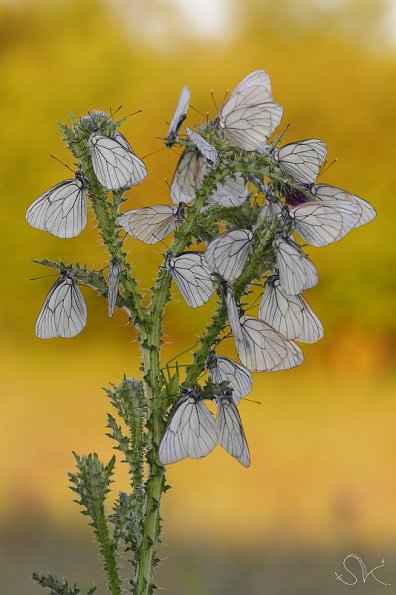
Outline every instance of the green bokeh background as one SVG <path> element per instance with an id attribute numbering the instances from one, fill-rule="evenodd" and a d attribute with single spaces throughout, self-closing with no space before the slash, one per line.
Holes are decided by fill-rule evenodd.
<path id="1" fill-rule="evenodd" d="M 123 116 L 143 107 L 143 113 L 127 119 L 122 130 L 141 157 L 159 149 L 182 84 L 190 84 L 193 105 L 199 112 L 216 114 L 209 92 L 212 88 L 216 102 L 248 72 L 261 67 L 270 73 L 275 99 L 284 105 L 288 141 L 314 136 L 324 139 L 335 162 L 322 179 L 357 193 L 376 205 L 377 220 L 326 249 L 308 249 L 321 274 L 320 284 L 306 295 L 325 325 L 326 337 L 320 344 L 305 347 L 306 361 L 300 369 L 278 374 L 256 375 L 252 398 L 263 404 L 242 403 L 241 411 L 252 454 L 252 466 L 247 472 L 218 449 L 202 462 L 185 461 L 169 469 L 169 482 L 173 487 L 164 500 L 164 564 L 157 581 L 172 594 L 215 594 L 284 595 L 337 594 L 349 589 L 334 579 L 346 553 L 357 552 L 372 568 L 385 558 L 382 580 L 396 581 L 396 473 L 396 385 L 394 365 L 396 248 L 394 233 L 396 170 L 394 163 L 396 56 L 390 21 L 392 2 L 347 1 L 330 4 L 318 1 L 223 0 L 223 21 L 208 34 L 190 25 L 204 9 L 198 1 L 67 1 L 0 2 L 1 118 L 1 265 L 2 281 L 1 338 L 2 394 L 0 478 L 0 595 L 39 594 L 29 579 L 32 570 L 51 570 L 88 586 L 94 577 L 105 593 L 90 534 L 67 489 L 66 473 L 73 465 L 71 452 L 97 450 L 105 459 L 111 455 L 111 445 L 103 434 L 108 405 L 100 388 L 124 375 L 138 375 L 137 344 L 123 312 L 108 321 L 105 302 L 83 288 L 89 311 L 88 327 L 75 340 L 40 341 L 34 337 L 34 322 L 52 279 L 28 280 L 47 272 L 30 260 L 45 257 L 103 267 L 107 259 L 97 237 L 92 212 L 86 231 L 74 240 L 63 241 L 28 227 L 23 216 L 32 199 L 69 174 L 50 154 L 73 165 L 57 131 L 57 122 L 93 109 L 121 108 Z M 194 343 L 211 311 L 210 305 L 197 311 L 188 310 L 176 294 L 166 316 L 166 353 L 171 357 Z M 167 185 L 178 158 L 172 151 L 164 150 L 145 158 L 150 173 L 144 184 L 129 191 L 128 208 L 169 201 Z M 127 243 L 135 271 L 148 298 L 162 246 L 147 247 L 129 239 Z M 188 124 L 197 125 L 202 117 L 191 109 Z M 115 488 L 125 488 L 126 474 L 120 471 Z M 366 592 L 379 593 L 385 588 L 373 582 Z"/>

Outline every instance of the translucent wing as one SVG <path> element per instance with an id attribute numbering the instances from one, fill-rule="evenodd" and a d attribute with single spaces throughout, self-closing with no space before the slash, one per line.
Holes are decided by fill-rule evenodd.
<path id="1" fill-rule="evenodd" d="M 357 226 L 361 211 L 361 207 L 356 203 L 349 201 L 342 200 L 334 201 L 330 200 L 325 202 L 319 201 L 304 203 L 290 210 L 290 214 L 294 219 L 295 229 L 307 243 L 317 246 L 324 246 L 330 243 L 341 239 L 355 227 Z"/>
<path id="2" fill-rule="evenodd" d="M 119 225 L 130 235 L 147 244 L 153 244 L 163 239 L 176 228 L 179 218 L 179 208 L 166 205 L 156 205 L 154 206 L 131 210 L 124 213 L 118 219 Z"/>
<path id="3" fill-rule="evenodd" d="M 287 144 L 274 150 L 272 154 L 274 159 L 277 163 L 281 170 L 290 175 L 298 182 L 302 184 L 311 184 L 315 182 L 319 174 L 323 162 L 327 153 L 326 145 L 320 140 L 316 139 L 309 139 Z"/>
<path id="4" fill-rule="evenodd" d="M 198 152 L 194 150 L 185 150 L 180 157 L 171 185 L 171 199 L 176 204 L 185 203 L 187 204 L 194 200 L 196 191 L 199 186 L 198 179 L 197 180 L 199 163 L 202 158 Z"/>
<path id="5" fill-rule="evenodd" d="M 268 323 L 288 339 L 297 339 L 303 342 L 312 343 L 320 340 L 323 336 L 323 328 L 319 320 L 303 297 L 299 295 L 288 295 L 282 287 L 277 276 L 273 276 L 268 279 L 265 287 L 259 309 L 259 318 Z"/>
<path id="6" fill-rule="evenodd" d="M 257 224 L 259 224 L 264 220 L 268 221 L 272 221 L 274 217 L 276 217 L 280 214 L 282 210 L 281 206 L 277 203 L 272 202 L 267 200 L 267 201 L 261 209 L 258 217 Z"/>
<path id="7" fill-rule="evenodd" d="M 194 308 L 201 306 L 209 300 L 214 290 L 213 282 L 210 270 L 202 254 L 196 253 L 187 253 L 177 256 L 169 255 L 167 262 L 167 267 L 181 294 L 187 304 Z"/>
<path id="8" fill-rule="evenodd" d="M 250 230 L 240 229 L 222 234 L 209 243 L 206 249 L 205 254 L 206 261 L 212 270 L 220 275 L 226 280 L 231 282 L 237 279 L 241 274 L 252 250 L 253 246 L 253 235 Z"/>
<path id="9" fill-rule="evenodd" d="M 316 200 L 325 201 L 335 200 L 340 201 L 350 201 L 360 206 L 360 214 L 355 225 L 356 227 L 367 223 L 374 219 L 376 215 L 376 211 L 368 202 L 353 194 L 339 188 L 330 185 L 322 184 L 312 186 L 311 191 Z"/>
<path id="10" fill-rule="evenodd" d="M 342 237 L 343 223 L 343 218 L 340 213 L 329 204 L 315 201 L 305 203 L 291 209 L 289 212 L 294 224 L 295 231 L 309 244 L 320 247 L 336 241 Z"/>
<path id="11" fill-rule="evenodd" d="M 88 140 L 88 146 L 91 156 L 93 169 L 98 180 L 103 187 L 109 190 L 118 190 L 130 187 L 141 182 L 147 174 L 147 170 L 142 160 L 133 153 L 124 137 L 119 133 L 113 138 L 94 132 Z"/>
<path id="12" fill-rule="evenodd" d="M 277 236 L 273 241 L 280 283 L 288 295 L 296 295 L 316 285 L 319 279 L 317 271 L 314 265 L 293 241 Z"/>
<path id="13" fill-rule="evenodd" d="M 217 443 L 217 434 L 215 422 L 210 412 L 199 397 L 199 393 L 190 390 L 186 395 L 181 397 L 176 403 L 172 410 L 162 439 L 159 448 L 159 459 L 162 464 L 170 464 L 178 461 L 186 457 L 197 459 L 205 456 L 211 452 Z"/>
<path id="14" fill-rule="evenodd" d="M 216 149 L 199 134 L 190 129 L 191 128 L 186 127 L 186 131 L 189 138 L 195 145 L 199 151 L 211 164 L 216 165 L 218 157 L 218 153 Z"/>
<path id="15" fill-rule="evenodd" d="M 45 301 L 37 319 L 35 330 L 37 338 L 46 339 L 57 337 L 70 338 L 79 334 L 86 324 L 87 316 L 86 306 L 82 295 L 73 276 L 67 272 L 62 272 L 61 276 L 51 289 Z"/>
<path id="16" fill-rule="evenodd" d="M 304 356 L 302 351 L 299 346 L 292 341 L 287 341 L 286 343 L 287 351 L 286 356 L 281 362 L 278 366 L 276 366 L 270 370 L 272 372 L 281 371 L 299 366 L 304 361 Z"/>
<path id="17" fill-rule="evenodd" d="M 232 395 L 233 402 L 237 405 L 242 398 L 252 391 L 252 377 L 248 369 L 236 362 L 224 356 L 218 356 L 213 353 L 207 359 L 206 365 L 211 381 L 217 384 L 227 381 L 233 390 Z"/>
<path id="18" fill-rule="evenodd" d="M 117 261 L 113 260 L 110 264 L 109 268 L 108 285 L 108 316 L 112 317 L 115 307 L 118 294 L 119 281 L 121 269 Z"/>
<path id="19" fill-rule="evenodd" d="M 188 110 L 189 106 L 190 96 L 190 89 L 186 86 L 184 86 L 179 97 L 176 109 L 169 128 L 168 134 L 165 140 L 165 144 L 169 147 L 173 145 L 177 138 L 179 130 L 187 115 Z"/>
<path id="20" fill-rule="evenodd" d="M 216 425 L 218 440 L 219 444 L 232 456 L 236 458 L 243 466 L 248 467 L 250 464 L 250 455 L 240 416 L 236 406 L 231 396 L 227 396 L 227 392 L 216 398 L 216 403 L 218 410 L 216 421 Z"/>
<path id="21" fill-rule="evenodd" d="M 258 150 L 277 127 L 283 115 L 283 108 L 278 104 L 272 101 L 271 89 L 268 75 L 263 71 L 255 71 L 242 80 L 223 105 L 219 113 L 218 122 L 225 138 L 240 147 L 248 151 Z"/>
<path id="22" fill-rule="evenodd" d="M 87 217 L 87 212 L 86 181 L 79 171 L 74 179 L 65 180 L 56 185 L 43 194 L 31 204 L 26 213 L 26 218 L 29 224 L 36 228 L 47 231 L 55 236 L 62 238 L 70 238 L 79 235 L 86 225 Z"/>
<path id="23" fill-rule="evenodd" d="M 243 365 L 252 371 L 269 371 L 279 365 L 286 356 L 288 352 L 288 341 L 270 326 L 257 318 L 246 316 L 239 317 L 238 311 L 232 291 L 228 288 L 226 296 L 227 311 L 230 324 L 234 337 L 238 355 Z"/>
<path id="24" fill-rule="evenodd" d="M 222 184 L 217 184 L 216 188 L 208 198 L 208 204 L 217 204 L 224 207 L 235 207 L 239 206 L 245 202 L 249 196 L 249 191 L 245 182 L 241 174 L 237 173 L 232 177 L 226 178 Z M 205 175 L 211 171 L 210 167 L 207 162 L 201 160 L 199 165 L 198 176 L 198 180 L 199 186 L 201 186 L 202 180 Z"/>

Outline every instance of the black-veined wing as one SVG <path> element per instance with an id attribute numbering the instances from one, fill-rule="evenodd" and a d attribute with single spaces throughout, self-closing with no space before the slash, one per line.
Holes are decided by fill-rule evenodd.
<path id="1" fill-rule="evenodd" d="M 34 201 L 27 210 L 26 219 L 30 225 L 41 230 L 44 230 L 60 238 L 71 238 L 79 235 L 86 225 L 87 219 L 87 198 L 86 193 L 87 183 L 82 173 L 77 171 L 74 179 L 64 180 L 47 191 Z"/>
<path id="2" fill-rule="evenodd" d="M 186 253 L 176 256 L 169 254 L 167 260 L 167 267 L 183 298 L 187 304 L 194 308 L 201 306 L 209 300 L 214 290 L 212 275 L 203 255 L 203 254 L 190 252 L 192 253 Z"/>
<path id="3" fill-rule="evenodd" d="M 319 279 L 317 271 L 314 265 L 295 243 L 291 239 L 287 240 L 281 236 L 277 236 L 274 240 L 273 245 L 275 252 L 277 267 L 279 274 L 280 283 L 288 295 L 296 295 L 316 285 Z"/>
<path id="4" fill-rule="evenodd" d="M 315 182 L 319 174 L 322 165 L 327 153 L 326 145 L 320 140 L 316 139 L 308 139 L 287 144 L 273 150 L 272 157 L 282 171 L 293 177 L 293 179 L 302 184 L 311 184 Z"/>
<path id="5" fill-rule="evenodd" d="M 109 265 L 108 288 L 108 299 L 107 297 L 108 305 L 108 316 L 111 317 L 113 315 L 116 303 L 118 294 L 119 282 L 121 270 L 119 263 L 113 259 Z"/>
<path id="6" fill-rule="evenodd" d="M 176 109 L 169 128 L 165 143 L 167 147 L 171 147 L 175 142 L 177 140 L 179 131 L 182 124 L 186 118 L 189 106 L 190 96 L 190 89 L 186 86 L 184 86 L 179 97 Z"/>
<path id="7" fill-rule="evenodd" d="M 355 227 L 360 216 L 360 206 L 350 201 L 339 200 L 335 201 L 329 201 L 324 202 L 320 201 L 308 202 L 293 208 L 289 212 L 294 222 L 294 230 L 309 244 L 321 247 L 341 239 Z"/>
<path id="8" fill-rule="evenodd" d="M 128 211 L 118 217 L 117 221 L 122 228 L 130 235 L 147 244 L 154 244 L 163 239 L 174 230 L 183 217 L 184 205 L 181 203 L 177 208 L 169 205 L 157 205 Z"/>
<path id="9" fill-rule="evenodd" d="M 216 149 L 205 139 L 201 135 L 186 127 L 186 131 L 189 138 L 194 144 L 203 157 L 214 166 L 216 165 L 218 157 L 218 153 Z"/>
<path id="10" fill-rule="evenodd" d="M 217 443 L 217 434 L 215 421 L 212 415 L 202 400 L 198 391 L 189 389 L 185 389 L 183 394 L 176 403 L 172 409 L 167 423 L 165 431 L 159 447 L 159 459 L 162 464 L 170 464 L 187 457 L 195 459 L 201 458 L 207 455 L 213 450 Z"/>
<path id="11" fill-rule="evenodd" d="M 59 278 L 51 289 L 43 305 L 36 322 L 35 330 L 37 338 L 46 339 L 57 337 L 70 338 L 79 334 L 86 324 L 87 316 L 87 312 L 86 305 L 75 278 L 69 271 L 63 270 Z"/>
<path id="12" fill-rule="evenodd" d="M 250 454 L 246 438 L 239 413 L 232 397 L 232 391 L 226 390 L 216 398 L 216 403 L 218 410 L 216 420 L 217 438 L 219 443 L 228 453 L 239 461 L 243 466 L 248 467 L 250 464 Z"/>
<path id="13" fill-rule="evenodd" d="M 269 325 L 255 317 L 247 316 L 240 317 L 232 290 L 228 286 L 226 294 L 226 302 L 228 318 L 234 338 L 237 352 L 242 364 L 252 371 L 269 371 L 277 367 L 286 358 L 289 349 L 287 340 Z"/>
<path id="14" fill-rule="evenodd" d="M 232 395 L 235 404 L 239 403 L 240 399 L 250 393 L 252 388 L 252 376 L 247 368 L 225 356 L 218 356 L 213 352 L 207 357 L 206 366 L 210 378 L 213 383 L 218 384 L 227 381 L 233 390 Z"/>
<path id="15" fill-rule="evenodd" d="M 303 342 L 312 343 L 320 340 L 323 336 L 323 328 L 321 323 L 304 298 L 300 295 L 288 295 L 281 285 L 277 275 L 273 275 L 268 278 L 262 297 L 259 309 L 259 318 L 267 323 L 277 330 L 288 339 L 296 339 Z"/>
<path id="16" fill-rule="evenodd" d="M 255 71 L 243 79 L 225 102 L 221 108 L 218 117 L 219 126 L 225 138 L 243 149 L 250 151 L 258 150 L 262 146 L 278 125 L 283 115 L 283 107 L 272 101 L 268 75 L 263 71 Z"/>
<path id="17" fill-rule="evenodd" d="M 226 280 L 230 282 L 235 281 L 241 274 L 252 250 L 253 246 L 253 234 L 251 230 L 245 229 L 240 229 L 227 232 L 222 234 L 210 242 L 205 251 L 205 258 L 211 270 L 219 274 Z"/>
<path id="18" fill-rule="evenodd" d="M 170 189 L 171 199 L 175 204 L 185 203 L 187 204 L 194 200 L 197 188 L 199 188 L 198 175 L 198 170 L 200 161 L 202 158 L 197 150 L 186 149 L 182 154 L 177 165 Z"/>
<path id="19" fill-rule="evenodd" d="M 115 191 L 130 187 L 139 183 L 144 179 L 147 174 L 147 170 L 142 160 L 134 154 L 125 138 L 120 133 L 116 133 L 114 138 L 102 135 L 97 132 L 93 132 L 88 140 L 88 148 L 91 155 L 93 169 L 96 176 L 101 185 L 106 189 Z"/>
<path id="20" fill-rule="evenodd" d="M 376 216 L 376 212 L 372 205 L 363 199 L 351 193 L 331 185 L 322 184 L 319 184 L 312 186 L 311 191 L 316 200 L 323 201 L 331 201 L 331 200 L 352 202 L 360 207 L 360 213 L 356 223 L 355 222 L 355 227 L 365 224 L 373 220 Z"/>
<path id="21" fill-rule="evenodd" d="M 272 372 L 281 371 L 299 366 L 303 362 L 304 358 L 303 352 L 297 344 L 292 341 L 286 341 L 287 352 L 285 358 L 276 366 L 270 370 Z"/>

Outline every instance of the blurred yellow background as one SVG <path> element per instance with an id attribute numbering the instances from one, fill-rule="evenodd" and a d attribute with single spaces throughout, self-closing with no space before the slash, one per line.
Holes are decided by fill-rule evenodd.
<path id="1" fill-rule="evenodd" d="M 77 339 L 41 341 L 34 337 L 34 321 L 53 279 L 28 280 L 48 272 L 29 260 L 43 257 L 103 267 L 107 259 L 97 237 L 92 213 L 86 230 L 76 240 L 60 240 L 25 224 L 25 208 L 42 192 L 70 174 L 50 157 L 51 153 L 73 165 L 57 130 L 57 122 L 96 108 L 107 110 L 122 105 L 121 116 L 142 108 L 144 113 L 128 118 L 122 129 L 140 157 L 159 149 L 182 85 L 189 84 L 194 108 L 215 115 L 210 89 L 217 102 L 250 71 L 263 67 L 271 76 L 274 96 L 285 108 L 284 124 L 291 122 L 286 141 L 318 136 L 328 144 L 330 160 L 339 158 L 322 179 L 367 198 L 377 209 L 377 219 L 367 227 L 359 228 L 337 245 L 308 251 L 321 273 L 320 285 L 306 295 L 324 324 L 326 335 L 321 343 L 303 348 L 307 359 L 301 368 L 282 373 L 256 375 L 252 398 L 262 403 L 243 402 L 240 408 L 252 455 L 252 468 L 245 470 L 219 449 L 201 462 L 185 461 L 169 468 L 168 479 L 173 488 L 164 501 L 164 565 L 158 582 L 172 593 L 300 595 L 340 593 L 343 586 L 334 579 L 345 555 L 355 551 L 374 567 L 385 556 L 384 577 L 396 580 L 396 382 L 394 365 L 396 258 L 394 235 L 396 172 L 394 163 L 396 128 L 396 1 L 347 0 L 330 3 L 323 0 L 144 0 L 0 1 L 1 51 L 1 130 L 2 261 L 1 358 L 2 407 L 0 441 L 0 527 L 3 536 L 0 554 L 0 595 L 40 593 L 28 580 L 32 570 L 51 570 L 87 585 L 94 578 L 102 585 L 90 535 L 67 487 L 66 472 L 74 466 L 71 452 L 97 451 L 107 460 L 113 445 L 104 437 L 105 415 L 109 408 L 101 388 L 127 375 L 138 375 L 137 344 L 123 312 L 108 321 L 105 302 L 83 288 L 89 311 L 88 326 Z M 173 356 L 194 343 L 212 307 L 190 311 L 176 294 L 166 318 L 167 356 Z M 129 191 L 128 208 L 169 201 L 165 178 L 170 179 L 178 158 L 172 151 L 164 150 L 146 158 L 149 176 L 142 185 Z M 149 293 L 162 247 L 147 247 L 131 239 L 126 242 L 141 285 Z M 191 109 L 188 122 L 191 127 L 201 122 L 198 113 Z M 115 488 L 126 489 L 126 476 L 120 471 Z"/>

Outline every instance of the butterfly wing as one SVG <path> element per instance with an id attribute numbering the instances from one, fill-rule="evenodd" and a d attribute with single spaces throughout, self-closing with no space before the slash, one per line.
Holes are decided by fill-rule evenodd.
<path id="1" fill-rule="evenodd" d="M 339 188 L 325 184 L 318 184 L 311 187 L 311 192 L 315 198 L 315 200 L 325 201 L 329 201 L 333 200 L 338 201 L 350 201 L 360 206 L 360 213 L 355 225 L 357 227 L 365 224 L 373 220 L 376 216 L 376 212 L 372 205 L 363 199 L 353 194 Z"/>
<path id="2" fill-rule="evenodd" d="M 280 364 L 287 354 L 287 340 L 267 324 L 256 318 L 249 316 L 244 316 L 240 317 L 233 293 L 231 288 L 227 288 L 226 297 L 226 303 L 228 318 L 233 334 L 238 355 L 240 360 L 245 367 L 252 371 L 268 371 Z"/>
<path id="3" fill-rule="evenodd" d="M 241 274 L 252 250 L 253 246 L 253 235 L 250 230 L 240 229 L 222 234 L 209 243 L 205 252 L 205 258 L 211 270 L 219 274 L 226 280 L 230 282 L 235 281 Z"/>
<path id="4" fill-rule="evenodd" d="M 194 253 L 186 253 L 178 256 L 169 256 L 167 263 L 167 267 L 171 274 L 183 298 L 187 304 L 194 308 L 200 307 L 209 300 L 214 290 L 214 287 L 211 272 L 202 254 Z"/>
<path id="5" fill-rule="evenodd" d="M 186 457 L 190 457 L 194 459 L 202 458 L 211 452 L 217 443 L 217 435 L 215 422 L 210 412 L 202 401 L 189 394 L 180 398 L 174 407 L 171 413 L 162 439 L 159 448 L 159 459 L 162 464 L 170 464 L 178 461 Z"/>
<path id="6" fill-rule="evenodd" d="M 71 338 L 79 334 L 86 324 L 87 316 L 86 306 L 82 295 L 74 279 L 68 274 L 61 277 L 54 285 L 51 289 L 47 297 L 39 314 L 36 324 L 36 335 L 38 338 L 47 339 L 55 337 Z"/>
<path id="7" fill-rule="evenodd" d="M 343 223 L 343 218 L 340 213 L 329 204 L 315 201 L 305 203 L 290 209 L 290 215 L 293 219 L 295 231 L 309 244 L 320 247 L 325 246 L 336 241 L 342 237 Z"/>
<path id="8" fill-rule="evenodd" d="M 202 158 L 196 150 L 185 150 L 180 157 L 172 182 L 170 192 L 172 201 L 176 204 L 185 203 L 187 204 L 194 200 L 196 191 L 199 186 L 198 179 L 197 180 L 199 163 Z"/>
<path id="9" fill-rule="evenodd" d="M 287 352 L 285 358 L 276 366 L 270 370 L 272 372 L 281 371 L 299 366 L 304 361 L 304 356 L 302 351 L 299 346 L 292 341 L 287 341 L 286 344 Z"/>
<path id="10" fill-rule="evenodd" d="M 88 141 L 88 146 L 91 156 L 93 169 L 98 180 L 104 188 L 115 191 L 130 187 L 141 182 L 147 174 L 147 170 L 142 160 L 133 153 L 124 137 L 119 133 L 113 138 L 105 136 L 95 132 L 90 137 Z"/>
<path id="11" fill-rule="evenodd" d="M 282 286 L 288 295 L 296 295 L 300 293 L 305 289 L 312 287 L 317 284 L 319 279 L 317 271 L 313 264 L 294 242 L 278 236 L 273 242 L 280 282 Z"/>
<path id="12" fill-rule="evenodd" d="M 165 144 L 169 147 L 173 145 L 177 138 L 179 130 L 187 115 L 190 99 L 190 89 L 186 86 L 184 86 L 179 97 L 176 109 L 169 128 L 167 136 L 165 140 Z"/>
<path id="13" fill-rule="evenodd" d="M 32 203 L 28 209 L 26 214 L 26 218 L 29 224 L 36 228 L 47 231 L 55 236 L 62 238 L 71 238 L 79 235 L 86 225 L 87 219 L 87 208 L 86 187 L 81 177 L 76 177 L 75 179 L 65 180 L 51 188 Z"/>
<path id="14" fill-rule="evenodd" d="M 232 456 L 238 460 L 243 466 L 248 467 L 250 464 L 250 455 L 248 446 L 239 413 L 236 406 L 231 397 L 220 396 L 216 400 L 218 411 L 216 419 L 216 425 L 218 440 L 219 444 Z"/>
<path id="15" fill-rule="evenodd" d="M 262 296 L 259 311 L 259 318 L 268 323 L 288 339 L 296 339 L 303 342 L 312 343 L 320 340 L 323 336 L 323 328 L 318 318 L 303 297 L 299 295 L 288 295 L 281 286 L 279 280 L 267 283 Z"/>
<path id="16" fill-rule="evenodd" d="M 167 205 L 156 205 L 154 206 L 131 210 L 124 213 L 117 220 L 120 226 L 130 235 L 147 244 L 153 244 L 163 239 L 176 228 L 176 219 L 178 208 Z"/>
<path id="17" fill-rule="evenodd" d="M 233 390 L 232 397 L 236 405 L 239 403 L 240 399 L 252 391 L 252 376 L 248 369 L 236 362 L 226 357 L 222 356 L 213 355 L 208 358 L 206 366 L 208 370 L 209 376 L 213 383 L 218 384 L 227 381 Z"/>
<path id="18" fill-rule="evenodd" d="M 243 149 L 250 151 L 257 150 L 262 146 L 278 125 L 283 115 L 283 107 L 272 101 L 271 88 L 268 74 L 260 70 L 250 74 L 241 81 L 220 109 L 218 119 L 220 128 L 225 138 Z"/>
<path id="19" fill-rule="evenodd" d="M 191 128 L 186 127 L 186 131 L 189 138 L 195 145 L 200 153 L 214 166 L 216 165 L 218 157 L 218 153 L 216 149 L 199 134 L 190 129 Z"/>
<path id="20" fill-rule="evenodd" d="M 109 266 L 108 287 L 108 316 L 112 317 L 115 307 L 118 294 L 118 291 L 120 275 L 121 270 L 119 265 L 116 261 L 112 261 Z"/>
<path id="21" fill-rule="evenodd" d="M 315 182 L 319 174 L 323 162 L 327 153 L 326 145 L 320 140 L 316 139 L 309 139 L 287 144 L 273 150 L 273 157 L 281 170 L 287 174 L 291 175 L 293 179 L 302 184 L 311 184 Z"/>

